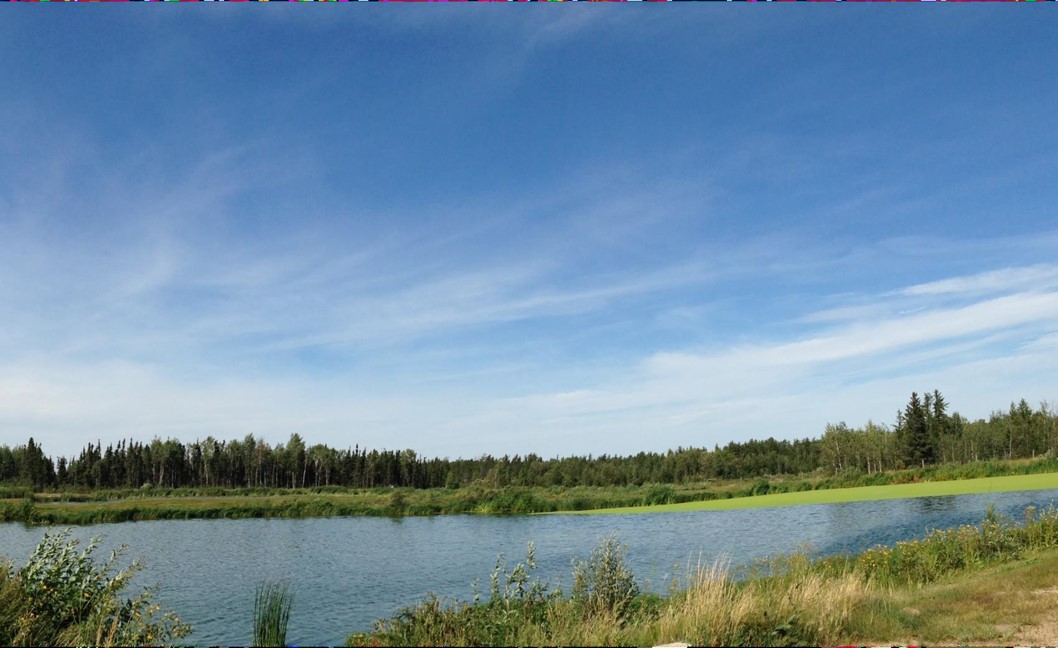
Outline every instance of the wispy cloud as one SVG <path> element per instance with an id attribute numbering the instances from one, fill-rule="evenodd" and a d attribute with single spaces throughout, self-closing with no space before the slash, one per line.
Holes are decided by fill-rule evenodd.
<path id="1" fill-rule="evenodd" d="M 826 422 L 845 419 L 856 425 L 869 418 L 889 423 L 892 413 L 912 390 L 939 388 L 968 416 L 986 416 L 989 410 L 1023 394 L 1058 395 L 1058 383 L 1047 377 L 1048 357 L 1058 326 L 1058 292 L 1006 291 L 1010 294 L 983 299 L 968 295 L 969 302 L 955 307 L 937 307 L 911 315 L 889 315 L 831 325 L 791 340 L 757 344 L 711 353 L 672 351 L 653 354 L 623 374 L 587 389 L 534 395 L 497 404 L 498 411 L 511 410 L 545 428 L 586 430 L 582 448 L 603 447 L 607 438 L 621 439 L 611 451 L 632 451 L 645 433 L 665 439 L 662 445 L 708 444 L 732 438 L 818 434 Z M 1001 276 L 1036 277 L 1040 268 L 1005 268 Z M 952 285 L 973 285 L 975 276 L 952 278 Z M 882 301 L 905 291 L 876 295 Z"/>
<path id="2" fill-rule="evenodd" d="M 1005 268 L 964 277 L 959 277 L 911 286 L 902 290 L 900 294 L 916 296 L 929 296 L 959 294 L 977 294 L 992 293 L 1017 289 L 1030 289 L 1045 290 L 1058 286 L 1058 266 L 1050 264 L 1039 264 L 1025 267 Z"/>

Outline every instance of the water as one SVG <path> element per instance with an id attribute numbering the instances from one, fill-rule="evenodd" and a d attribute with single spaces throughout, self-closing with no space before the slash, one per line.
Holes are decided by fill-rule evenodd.
<path id="1" fill-rule="evenodd" d="M 399 608 L 417 603 L 429 592 L 466 599 L 472 596 L 471 582 L 478 578 L 482 595 L 488 596 L 490 572 L 499 553 L 504 553 L 509 565 L 524 558 L 527 542 L 536 541 L 538 575 L 569 591 L 572 558 L 587 558 L 600 538 L 616 530 L 636 574 L 652 590 L 664 593 L 674 574 L 682 576 L 689 565 L 727 555 L 734 566 L 776 553 L 797 551 L 808 544 L 815 555 L 860 551 L 874 545 L 921 537 L 931 529 L 979 523 L 992 503 L 998 512 L 1018 519 L 1027 505 L 1043 508 L 1058 500 L 1058 490 L 1050 490 L 730 511 L 709 511 L 642 515 L 485 517 L 481 516 L 442 516 L 431 518 L 361 518 L 152 521 L 76 527 L 73 534 L 84 542 L 98 533 L 107 535 L 96 556 L 100 561 L 122 543 L 131 547 L 124 563 L 142 555 L 148 564 L 136 584 L 157 583 L 157 601 L 193 625 L 194 633 L 186 640 L 199 645 L 248 645 L 252 637 L 252 611 L 256 584 L 263 579 L 289 579 L 296 589 L 287 640 L 297 645 L 338 645 L 353 631 L 368 631 L 373 620 L 392 616 Z M 23 564 L 45 530 L 0 523 L 0 554 Z"/>

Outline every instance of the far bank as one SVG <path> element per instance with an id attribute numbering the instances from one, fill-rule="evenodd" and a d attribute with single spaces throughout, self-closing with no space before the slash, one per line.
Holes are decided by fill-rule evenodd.
<path id="1" fill-rule="evenodd" d="M 630 507 L 620 507 L 582 511 L 559 511 L 555 513 L 580 514 L 616 514 L 745 509 L 816 504 L 824 504 L 910 498 L 1054 489 L 1058 488 L 1058 472 L 1040 474 L 1016 475 L 956 480 L 839 488 L 794 492 L 774 493 L 738 498 Z"/>
<path id="2" fill-rule="evenodd" d="M 724 510 L 1000 492 L 1058 489 L 1058 458 L 1044 457 L 1033 460 L 993 461 L 866 474 L 849 472 L 840 475 L 806 474 L 755 479 L 616 486 L 511 486 L 498 488 L 479 483 L 457 488 L 416 489 L 384 487 L 354 489 L 334 486 L 311 488 L 156 488 L 37 492 L 25 488 L 0 488 L 0 522 L 20 522 L 35 525 L 111 523 L 129 521 L 179 519 L 290 518 L 353 516 L 519 515 L 537 513 L 639 513 L 677 511 Z"/>

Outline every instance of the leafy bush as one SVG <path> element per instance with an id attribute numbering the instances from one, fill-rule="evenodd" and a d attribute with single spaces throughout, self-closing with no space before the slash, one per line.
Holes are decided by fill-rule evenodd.
<path id="1" fill-rule="evenodd" d="M 0 610 L 0 618 L 15 616 L 9 637 L 0 637 L 15 645 L 113 645 L 158 644 L 189 634 L 190 628 L 170 612 L 155 618 L 161 608 L 151 603 L 153 589 L 145 589 L 137 598 L 122 599 L 122 594 L 132 576 L 143 567 L 139 560 L 109 576 L 126 547 L 113 552 L 109 560 L 99 567 L 91 557 L 102 538 L 96 537 L 81 551 L 77 553 L 78 539 L 69 539 L 70 530 L 56 533 L 46 532 L 25 566 L 14 575 L 7 574 L 0 590 L 9 593 L 0 596 L 0 604 L 7 610 Z M 21 599 L 16 612 L 12 615 L 12 605 L 7 599 L 13 582 Z"/>
<path id="2" fill-rule="evenodd" d="M 508 569 L 501 554 L 490 576 L 491 585 L 489 601 L 483 603 L 476 591 L 473 603 L 444 600 L 431 593 L 418 605 L 403 609 L 392 619 L 376 622 L 374 635 L 353 634 L 346 640 L 349 645 L 359 645 L 371 641 L 389 645 L 466 645 L 487 646 L 519 644 L 518 639 L 527 628 L 546 628 L 549 622 L 549 613 L 561 598 L 561 591 L 549 591 L 549 584 L 530 578 L 530 571 L 536 569 L 535 546 L 531 541 L 528 546 L 525 562 L 516 564 L 513 569 Z"/>
<path id="3" fill-rule="evenodd" d="M 581 604 L 587 614 L 611 614 L 618 619 L 622 619 L 632 602 L 641 591 L 632 571 L 625 560 L 625 547 L 617 541 L 616 534 L 612 533 L 595 547 L 588 561 L 575 561 L 573 571 L 573 600 Z"/>

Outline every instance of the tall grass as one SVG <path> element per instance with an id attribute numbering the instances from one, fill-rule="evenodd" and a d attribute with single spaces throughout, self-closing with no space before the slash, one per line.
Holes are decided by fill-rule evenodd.
<path id="1" fill-rule="evenodd" d="M 1025 552 L 1058 546 L 1058 511 L 1052 506 L 1040 513 L 1032 506 L 1025 510 L 1023 524 L 1017 524 L 1012 520 L 996 514 L 991 506 L 983 522 L 978 526 L 966 525 L 956 528 L 932 531 L 922 540 L 897 542 L 893 547 L 878 546 L 849 559 L 852 569 L 864 577 L 888 586 L 918 585 L 933 582 L 945 576 L 995 563 L 1019 559 Z M 841 558 L 820 562 L 833 570 Z M 839 569 L 849 569 L 847 563 Z"/>
<path id="2" fill-rule="evenodd" d="M 14 634 L 17 621 L 22 614 L 24 606 L 24 599 L 21 587 L 12 572 L 12 563 L 0 557 L 0 645 L 6 646 L 14 644 Z"/>
<path id="3" fill-rule="evenodd" d="M 802 567 L 782 575 L 737 582 L 732 579 L 723 559 L 706 566 L 701 565 L 692 573 L 687 590 L 672 597 L 654 625 L 651 639 L 662 642 L 682 640 L 704 645 L 798 645 L 836 642 L 846 631 L 853 612 L 868 594 L 868 585 L 852 573 L 830 578 L 815 571 L 807 560 Z"/>
<path id="4" fill-rule="evenodd" d="M 285 646 L 288 622 L 293 598 L 289 584 L 282 582 L 262 582 L 257 588 L 255 600 L 253 631 L 254 636 L 253 641 L 254 646 Z"/>

